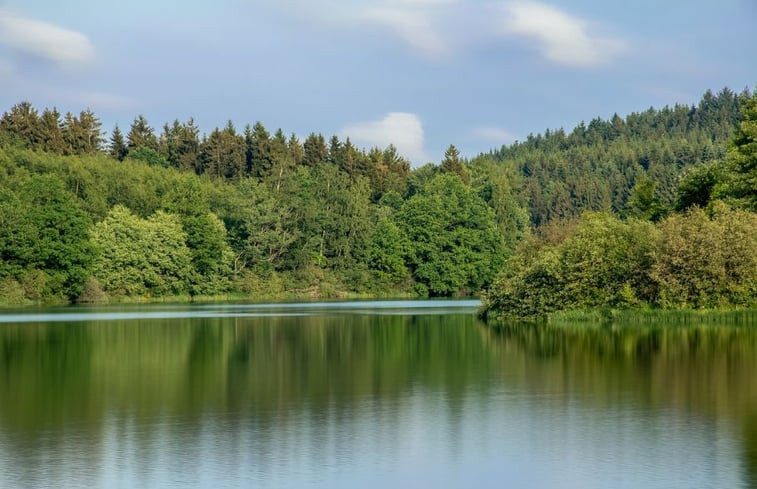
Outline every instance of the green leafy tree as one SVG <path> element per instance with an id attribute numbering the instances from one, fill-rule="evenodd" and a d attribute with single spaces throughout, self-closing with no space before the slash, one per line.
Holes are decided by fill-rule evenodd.
<path id="1" fill-rule="evenodd" d="M 705 208 L 710 202 L 714 195 L 716 187 L 722 180 L 722 165 L 715 163 L 710 163 L 702 165 L 694 166 L 685 171 L 681 177 L 676 190 L 675 210 L 679 212 L 687 210 L 694 206 Z"/>
<path id="2" fill-rule="evenodd" d="M 183 231 L 181 223 L 177 216 L 160 211 L 146 219 L 141 219 L 122 206 L 116 206 L 111 210 L 106 218 L 95 226 L 92 232 L 92 241 L 99 253 L 93 267 L 93 273 L 105 292 L 117 296 L 158 296 L 187 293 L 193 276 L 190 252 L 185 243 L 186 236 Z"/>
<path id="3" fill-rule="evenodd" d="M 292 211 L 274 198 L 267 186 L 246 178 L 237 184 L 238 200 L 234 205 L 235 216 L 240 224 L 230 234 L 231 241 L 237 251 L 234 263 L 234 271 L 238 273 L 247 268 L 259 271 L 268 271 L 280 268 L 282 260 L 295 240 L 296 232 L 292 227 L 291 219 Z"/>
<path id="4" fill-rule="evenodd" d="M 637 182 L 633 188 L 625 209 L 626 215 L 630 217 L 645 220 L 658 221 L 666 214 L 666 210 L 660 198 L 657 194 L 657 183 L 646 175 Z"/>
<path id="5" fill-rule="evenodd" d="M 410 279 L 410 274 L 405 264 L 405 260 L 409 246 L 403 233 L 387 213 L 382 213 L 379 217 L 370 237 L 369 267 L 378 277 L 380 281 L 390 284 L 400 284 Z"/>
<path id="6" fill-rule="evenodd" d="M 36 271 L 38 277 L 27 291 L 28 295 L 74 299 L 80 294 L 88 275 L 88 269 L 93 257 L 93 251 L 88 239 L 90 221 L 73 196 L 66 190 L 63 181 L 52 175 L 35 175 L 22 183 L 14 197 L 7 192 L 0 209 L 0 253 L 3 273 L 14 278 L 23 279 Z"/>
<path id="7" fill-rule="evenodd" d="M 503 263 L 505 251 L 503 239 L 496 226 L 493 212 L 479 196 L 456 175 L 442 174 L 431 181 L 405 203 L 397 216 L 398 224 L 411 244 L 408 260 L 413 278 L 426 286 L 431 294 L 437 296 L 446 296 L 462 292 L 474 292 L 487 285 Z"/>
<path id="8" fill-rule="evenodd" d="M 661 289 L 660 302 L 667 307 L 681 307 L 710 308 L 735 304 L 752 307 L 757 303 L 757 213 L 732 209 L 721 203 L 714 206 L 712 218 L 703 210 L 695 207 L 684 214 L 671 216 L 661 223 L 662 240 L 654 266 L 654 275 Z"/>
<path id="9" fill-rule="evenodd" d="M 128 154 L 128 158 L 137 161 L 143 162 L 151 166 L 158 167 L 167 168 L 169 165 L 168 161 L 157 151 L 145 146 L 140 146 L 130 150 Z"/>

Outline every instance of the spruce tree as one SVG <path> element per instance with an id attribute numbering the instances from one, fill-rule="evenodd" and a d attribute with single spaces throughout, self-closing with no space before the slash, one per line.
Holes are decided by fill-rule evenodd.
<path id="1" fill-rule="evenodd" d="M 125 142 L 123 135 L 118 125 L 116 124 L 112 133 L 110 140 L 110 145 L 109 152 L 110 156 L 119 161 L 123 161 L 128 154 L 128 149 Z"/>

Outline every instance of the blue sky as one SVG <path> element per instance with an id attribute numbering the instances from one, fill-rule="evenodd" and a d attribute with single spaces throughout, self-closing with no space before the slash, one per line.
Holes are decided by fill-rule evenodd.
<path id="1" fill-rule="evenodd" d="M 303 137 L 312 131 L 351 137 L 360 147 L 394 145 L 415 164 L 438 160 L 451 142 L 469 156 L 549 128 L 573 128 L 577 122 L 677 103 L 695 104 L 705 90 L 754 88 L 757 83 L 757 54 L 754 50 L 757 3 L 753 0 L 633 0 L 554 0 L 534 2 L 526 0 L 213 0 L 133 0 L 126 2 L 79 0 L 0 0 L 0 104 L 4 110 L 20 100 L 29 100 L 38 107 L 55 106 L 63 112 L 92 108 L 109 131 L 116 122 L 126 129 L 136 114 L 144 114 L 156 129 L 168 120 L 194 118 L 204 132 L 233 120 L 238 127 L 259 120 L 271 131 L 279 127 Z"/>

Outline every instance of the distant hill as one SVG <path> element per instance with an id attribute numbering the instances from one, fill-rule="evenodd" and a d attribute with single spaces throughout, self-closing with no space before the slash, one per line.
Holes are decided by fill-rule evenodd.
<path id="1" fill-rule="evenodd" d="M 623 118 L 615 114 L 608 120 L 597 118 L 586 124 L 582 122 L 568 134 L 563 129 L 548 130 L 543 134 L 531 135 L 525 140 L 480 155 L 472 160 L 471 165 L 491 161 L 510 166 L 520 178 L 517 184 L 517 193 L 522 202 L 527 205 L 533 226 L 539 226 L 554 219 L 575 217 L 587 210 L 608 210 L 622 212 L 636 183 L 645 175 L 656 184 L 656 193 L 664 204 L 673 204 L 677 179 L 685 168 L 723 158 L 729 141 L 740 119 L 740 103 L 751 95 L 746 90 L 739 94 L 725 88 L 716 94 L 708 90 L 696 106 L 678 105 L 634 113 Z"/>

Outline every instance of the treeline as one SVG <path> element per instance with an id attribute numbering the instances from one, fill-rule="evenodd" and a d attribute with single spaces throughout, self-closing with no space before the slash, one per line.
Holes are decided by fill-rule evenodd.
<path id="1" fill-rule="evenodd" d="M 737 306 L 750 308 L 757 307 L 757 160 L 757 94 L 743 100 L 742 118 L 723 159 L 688 169 L 679 180 L 673 201 L 674 212 L 666 216 L 661 201 L 653 195 L 651 179 L 636 185 L 623 216 L 606 213 L 586 213 L 579 219 L 546 226 L 523 242 L 493 284 L 484 299 L 487 314 L 494 317 L 531 317 L 562 310 L 594 308 L 600 306 L 618 307 L 713 308 Z"/>
<path id="2" fill-rule="evenodd" d="M 295 296 L 334 297 L 348 294 L 441 296 L 471 294 L 489 284 L 527 226 L 526 214 L 510 196 L 507 179 L 498 177 L 498 167 L 481 168 L 493 175 L 474 184 L 461 178 L 462 162 L 455 148 L 450 149 L 442 167 L 410 174 L 408 164 L 393 149 L 361 151 L 334 138 L 317 162 L 296 161 L 291 154 L 311 152 L 295 141 L 282 154 L 274 153 L 269 167 L 251 166 L 254 172 L 232 176 L 174 168 L 164 163 L 162 153 L 142 144 L 127 152 L 122 162 L 102 151 L 69 155 L 46 151 L 30 142 L 18 143 L 23 126 L 9 123 L 18 119 L 8 114 L 3 116 L 0 161 L 0 303 L 22 303 L 30 301 L 94 301 L 123 298 L 188 297 L 242 294 L 256 298 Z M 214 132 L 200 143 L 200 155 L 208 154 L 213 134 L 233 135 L 231 127 Z M 36 113 L 24 103 L 10 111 L 17 113 Z M 214 161 L 228 163 L 233 159 L 221 151 Z"/>
<path id="3" fill-rule="evenodd" d="M 600 211 L 627 219 L 660 221 L 671 213 L 694 206 L 706 207 L 711 199 L 748 200 L 750 185 L 746 179 L 739 185 L 722 163 L 745 104 L 754 97 L 724 89 L 716 95 L 708 92 L 697 106 L 667 108 L 582 124 L 569 135 L 562 130 L 548 132 L 465 162 L 451 145 L 439 165 L 429 164 L 413 170 L 394 148 L 361 150 L 347 140 L 311 133 L 303 142 L 279 129 L 271 133 L 258 121 L 239 132 L 231 122 L 202 136 L 194 121 L 166 123 L 158 134 L 142 115 L 135 118 L 125 135 L 118 126 L 106 136 L 96 115 L 88 110 L 62 116 L 54 109 L 39 111 L 24 101 L 0 116 L 0 302 L 101 300 L 105 298 L 242 295 L 260 298 L 302 295 L 329 297 L 349 294 L 442 296 L 472 294 L 489 287 L 498 272 L 515 274 L 523 250 L 505 265 L 516 249 L 525 250 L 537 239 L 587 211 Z"/>

